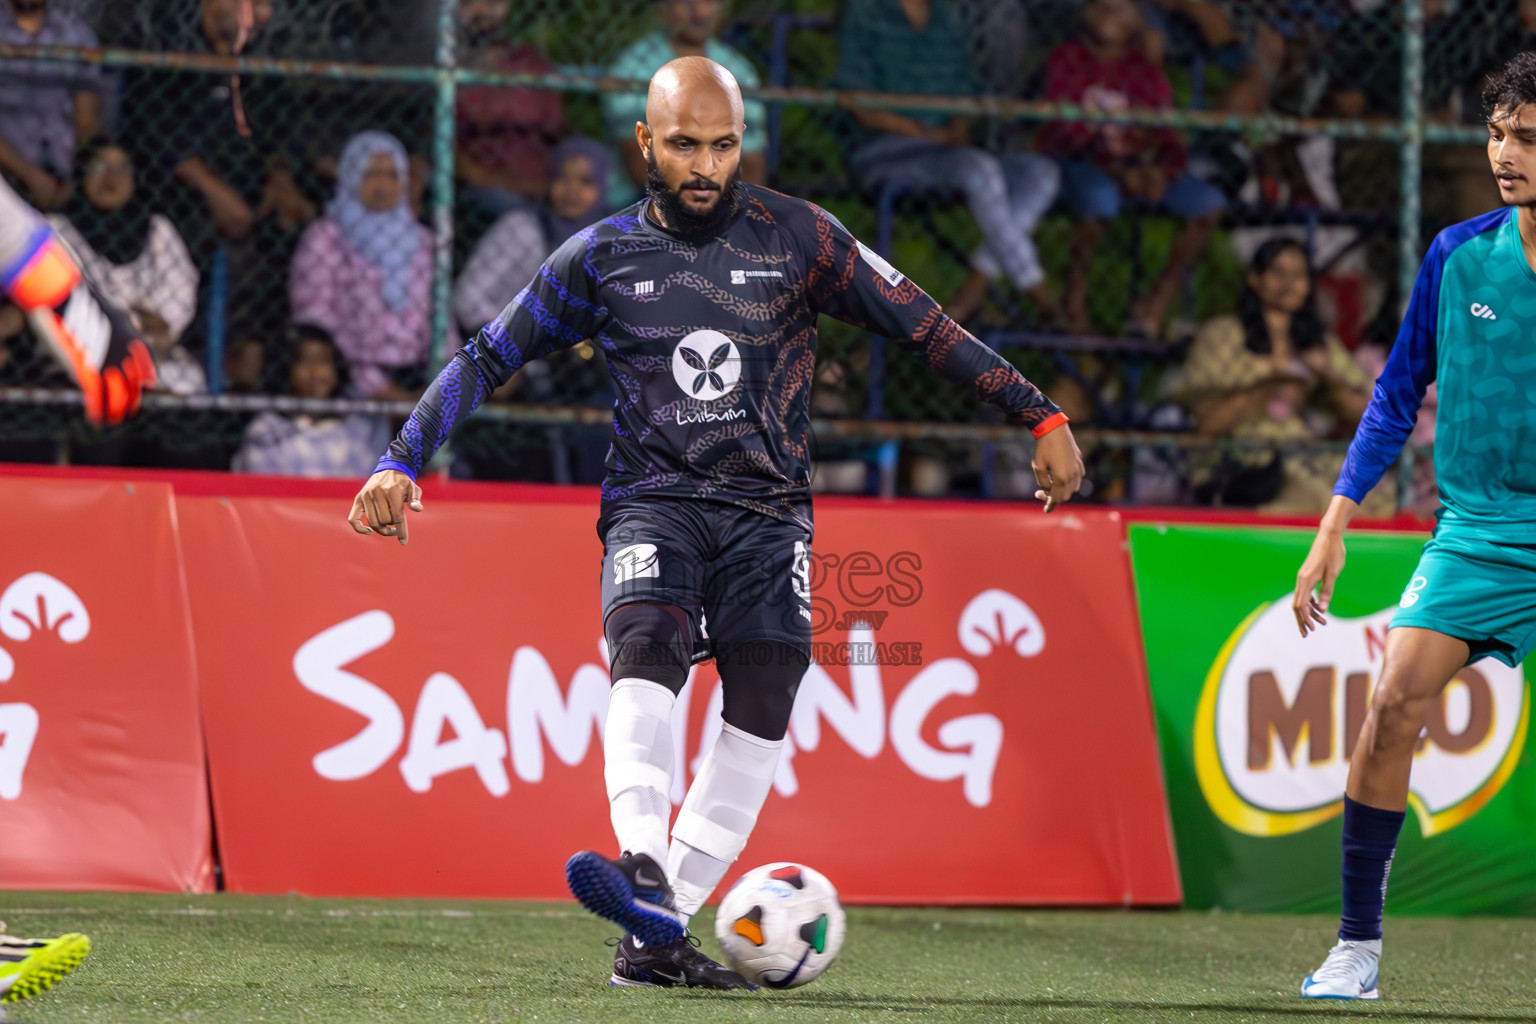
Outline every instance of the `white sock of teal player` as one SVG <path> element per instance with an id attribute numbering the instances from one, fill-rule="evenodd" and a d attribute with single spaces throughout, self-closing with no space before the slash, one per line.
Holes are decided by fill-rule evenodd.
<path id="1" fill-rule="evenodd" d="M 627 677 L 616 681 L 611 690 L 604 732 L 605 779 L 613 828 L 621 851 L 649 855 L 658 864 L 666 863 L 668 846 L 667 833 L 672 808 L 670 794 L 674 756 L 671 718 L 676 696 L 665 686 L 643 678 Z"/>

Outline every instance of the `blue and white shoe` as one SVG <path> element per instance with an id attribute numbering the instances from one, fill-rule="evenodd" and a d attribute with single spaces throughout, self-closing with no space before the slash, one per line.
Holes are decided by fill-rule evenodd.
<path id="1" fill-rule="evenodd" d="M 618 860 L 610 860 L 591 850 L 572 855 L 566 865 L 566 878 L 571 892 L 587 910 L 616 924 L 648 946 L 661 947 L 669 946 L 683 939 L 685 930 L 664 872 L 649 855 L 624 853 Z"/>
<path id="2" fill-rule="evenodd" d="M 1375 1000 L 1379 998 L 1378 983 L 1378 972 L 1381 949 L 1381 939 L 1364 941 L 1340 940 L 1331 950 L 1323 964 L 1303 981 L 1300 993 L 1306 998 L 1350 1000 L 1358 999 Z"/>

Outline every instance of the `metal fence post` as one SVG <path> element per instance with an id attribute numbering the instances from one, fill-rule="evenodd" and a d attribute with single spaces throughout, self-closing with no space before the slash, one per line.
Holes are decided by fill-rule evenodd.
<path id="1" fill-rule="evenodd" d="M 213 253 L 209 276 L 209 293 L 207 305 L 206 351 L 205 355 L 206 381 L 209 394 L 217 395 L 222 392 L 224 380 L 228 306 L 228 272 L 227 251 L 222 243 Z"/>
<path id="2" fill-rule="evenodd" d="M 1405 0 L 1403 7 L 1403 56 L 1401 114 L 1402 136 L 1400 144 L 1401 201 L 1399 234 L 1398 301 L 1404 313 L 1416 279 L 1420 257 L 1419 244 L 1421 208 L 1423 123 L 1424 19 L 1423 0 Z M 1400 468 L 1398 502 L 1399 508 L 1407 507 L 1412 498 L 1412 450 L 1407 448 Z"/>
<path id="3" fill-rule="evenodd" d="M 1399 234 L 1399 302 L 1405 307 L 1416 277 L 1420 257 L 1419 246 L 1421 204 L 1423 124 L 1422 95 L 1424 71 L 1424 15 L 1423 0 L 1405 0 L 1403 7 L 1404 22 L 1401 115 L 1402 136 L 1400 145 L 1401 199 Z"/>
<path id="4" fill-rule="evenodd" d="M 454 194 L 454 147 L 456 103 L 455 50 L 457 0 L 440 0 L 438 23 L 437 68 L 433 144 L 433 226 L 434 244 L 432 343 L 431 358 L 434 368 L 445 363 L 448 338 L 454 327 L 451 311 Z"/>

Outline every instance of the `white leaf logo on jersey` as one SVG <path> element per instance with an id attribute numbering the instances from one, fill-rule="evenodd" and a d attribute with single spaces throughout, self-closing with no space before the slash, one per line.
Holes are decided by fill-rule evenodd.
<path id="1" fill-rule="evenodd" d="M 734 342 L 719 331 L 700 330 L 691 333 L 682 339 L 674 351 L 672 359 L 672 370 L 676 381 L 685 394 L 701 401 L 714 401 L 731 392 L 739 381 L 741 370 L 740 357 Z"/>
<path id="2" fill-rule="evenodd" d="M 1497 319 L 1497 317 L 1490 307 L 1481 303 L 1473 303 L 1470 307 L 1470 312 L 1475 316 L 1479 318 L 1493 320 Z"/>
<path id="3" fill-rule="evenodd" d="M 615 553 L 613 560 L 616 586 L 641 577 L 659 577 L 659 562 L 656 544 L 642 543 L 627 546 Z"/>

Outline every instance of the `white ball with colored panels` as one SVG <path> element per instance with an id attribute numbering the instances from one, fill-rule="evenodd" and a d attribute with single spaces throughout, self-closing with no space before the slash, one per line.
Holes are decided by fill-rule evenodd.
<path id="1" fill-rule="evenodd" d="M 820 976 L 838 955 L 846 930 L 846 919 L 835 888 L 824 875 L 803 865 L 780 861 L 758 867 L 745 873 L 724 896 L 716 915 L 716 935 L 729 964 L 751 982 L 772 988 L 791 988 L 806 984 Z"/>

